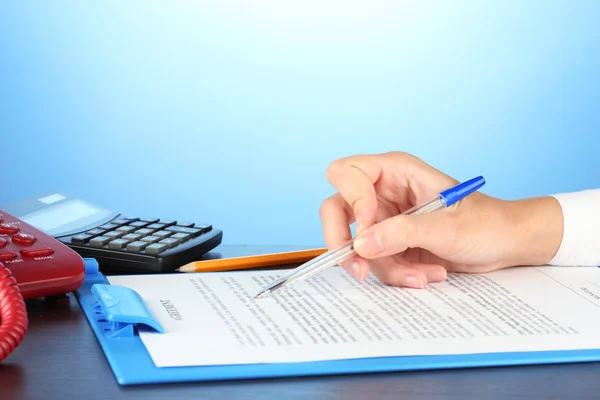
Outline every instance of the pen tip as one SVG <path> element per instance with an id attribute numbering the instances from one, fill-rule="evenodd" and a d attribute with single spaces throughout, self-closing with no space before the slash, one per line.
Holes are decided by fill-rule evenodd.
<path id="1" fill-rule="evenodd" d="M 262 298 L 267 295 L 270 291 L 268 290 L 266 291 L 264 291 L 257 294 L 254 298 L 254 299 L 258 299 Z"/>

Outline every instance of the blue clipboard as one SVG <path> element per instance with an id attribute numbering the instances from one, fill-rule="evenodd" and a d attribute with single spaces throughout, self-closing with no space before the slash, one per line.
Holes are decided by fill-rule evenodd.
<path id="1" fill-rule="evenodd" d="M 407 371 L 543 364 L 594 362 L 600 361 L 600 348 L 591 350 L 535 352 L 458 355 L 390 357 L 312 362 L 240 365 L 181 367 L 157 368 L 137 332 L 143 329 L 151 329 L 163 333 L 161 325 L 156 321 L 140 296 L 130 288 L 111 285 L 99 271 L 97 261 L 87 258 L 85 262 L 86 266 L 86 276 L 84 282 L 75 294 L 103 350 L 118 383 L 124 385 L 208 381 L 325 375 Z"/>

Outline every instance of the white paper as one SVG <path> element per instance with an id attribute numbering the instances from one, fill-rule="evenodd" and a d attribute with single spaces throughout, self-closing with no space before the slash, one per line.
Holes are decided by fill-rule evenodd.
<path id="1" fill-rule="evenodd" d="M 410 289 L 387 286 L 372 276 L 366 281 L 357 281 L 341 268 L 333 268 L 264 299 L 254 300 L 254 296 L 262 287 L 286 271 L 252 271 L 223 273 L 118 276 L 108 277 L 111 285 L 123 285 L 138 291 L 165 330 L 163 334 L 144 330 L 140 335 L 157 367 L 290 362 L 392 356 L 584 349 L 600 347 L 600 268 L 520 267 L 484 274 L 450 274 L 447 281 L 428 285 L 426 289 Z"/>

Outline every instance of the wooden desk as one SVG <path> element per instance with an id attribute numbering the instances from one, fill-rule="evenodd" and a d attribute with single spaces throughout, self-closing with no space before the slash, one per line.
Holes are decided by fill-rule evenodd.
<path id="1" fill-rule="evenodd" d="M 418 372 L 299 378 L 190 384 L 178 384 L 120 387 L 116 382 L 92 331 L 74 296 L 70 295 L 60 299 L 28 302 L 30 327 L 27 335 L 17 350 L 0 365 L 0 400 L 35 399 L 112 399 L 148 400 L 159 399 L 231 399 L 242 398 L 246 400 L 299 398 L 304 399 L 336 398 L 351 399 L 411 399 L 462 399 L 557 398 L 600 398 L 600 363 L 563 365 Z M 262 253 L 292 249 L 283 247 L 223 246 L 211 257 Z"/>

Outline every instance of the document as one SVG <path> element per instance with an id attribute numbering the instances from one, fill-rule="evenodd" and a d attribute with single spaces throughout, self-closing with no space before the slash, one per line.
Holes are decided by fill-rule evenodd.
<path id="1" fill-rule="evenodd" d="M 590 349 L 600 347 L 600 268 L 536 267 L 517 267 L 485 274 L 450 273 L 446 281 L 430 284 L 424 289 L 399 288 L 386 285 L 373 276 L 359 282 L 341 268 L 335 267 L 257 301 L 254 296 L 265 285 L 289 271 L 252 271 L 107 277 L 111 284 L 130 287 L 140 294 L 164 329 L 164 334 L 144 329 L 139 335 L 157 367 L 168 367 L 260 363 L 281 363 L 377 357 Z"/>

